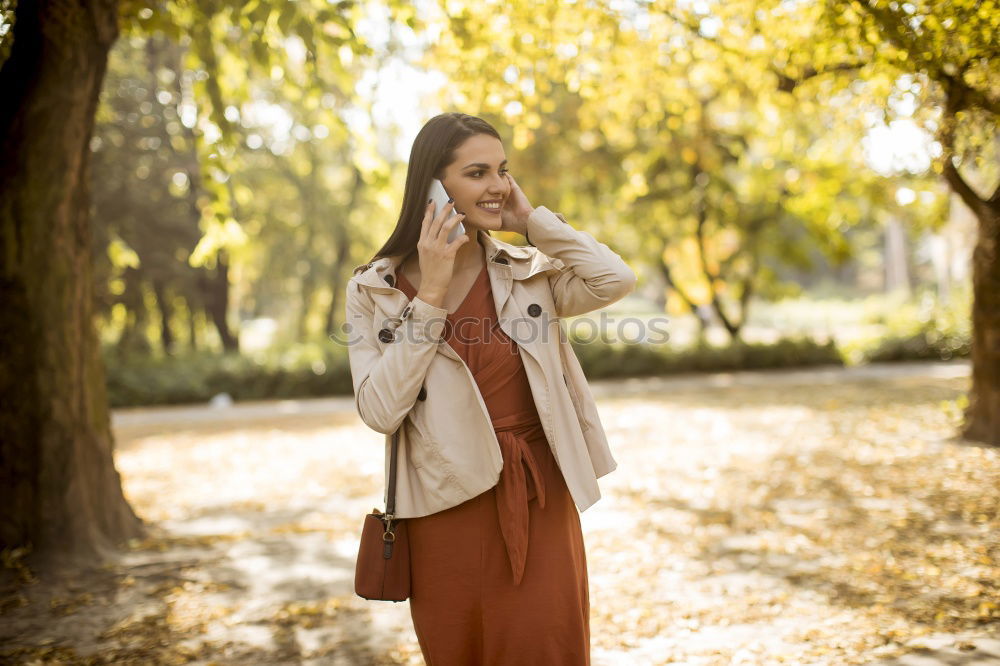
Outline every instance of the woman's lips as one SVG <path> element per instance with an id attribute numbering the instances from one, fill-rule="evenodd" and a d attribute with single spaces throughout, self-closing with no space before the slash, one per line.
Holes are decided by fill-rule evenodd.
<path id="1" fill-rule="evenodd" d="M 501 207 L 492 208 L 488 208 L 481 205 L 477 203 L 476 207 L 487 212 L 495 214 L 500 214 L 501 210 Z"/>

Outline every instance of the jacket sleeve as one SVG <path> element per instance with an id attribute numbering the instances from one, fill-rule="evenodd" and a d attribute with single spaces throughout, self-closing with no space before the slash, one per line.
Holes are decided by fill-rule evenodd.
<path id="1" fill-rule="evenodd" d="M 633 290 L 637 280 L 635 273 L 615 252 L 588 233 L 573 228 L 561 214 L 554 213 L 544 206 L 534 208 L 527 222 L 527 241 L 551 259 L 559 260 L 559 273 L 549 273 L 549 280 L 554 299 L 557 317 L 566 317 L 586 313 L 608 305 L 620 299 Z"/>
<path id="2" fill-rule="evenodd" d="M 374 304 L 354 280 L 349 280 L 347 288 L 346 309 L 349 361 L 357 410 L 362 421 L 377 432 L 391 434 L 397 429 L 414 404 L 443 332 L 447 310 L 432 305 L 415 296 L 403 309 L 399 317 L 376 323 Z M 379 342 L 378 331 L 385 327 L 394 332 L 395 340 L 387 343 Z"/>

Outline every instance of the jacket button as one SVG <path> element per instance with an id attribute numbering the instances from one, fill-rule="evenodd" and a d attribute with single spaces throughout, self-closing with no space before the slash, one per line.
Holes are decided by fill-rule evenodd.
<path id="1" fill-rule="evenodd" d="M 509 263 L 508 259 L 505 257 L 499 257 L 495 260 L 497 264 L 498 263 L 508 265 Z"/>
<path id="2" fill-rule="evenodd" d="M 418 394 L 417 399 L 422 401 L 426 400 L 426 394 L 427 394 L 426 390 L 424 386 L 421 386 L 420 390 Z"/>
<path id="3" fill-rule="evenodd" d="M 388 328 L 384 328 L 379 331 L 378 336 L 379 340 L 384 343 L 389 343 L 394 341 L 395 337 L 392 331 Z"/>
<path id="4" fill-rule="evenodd" d="M 384 280 L 391 286 L 394 286 L 394 279 L 393 275 L 389 274 L 388 274 L 384 276 Z"/>
<path id="5" fill-rule="evenodd" d="M 528 306 L 527 311 L 530 316 L 534 317 L 538 317 L 541 313 L 542 309 L 537 303 L 533 303 Z"/>

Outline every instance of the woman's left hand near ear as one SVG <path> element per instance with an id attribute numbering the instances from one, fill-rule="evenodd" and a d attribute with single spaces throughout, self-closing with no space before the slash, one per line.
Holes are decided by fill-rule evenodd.
<path id="1" fill-rule="evenodd" d="M 511 231 L 527 236 L 527 219 L 534 210 L 524 193 L 511 175 L 507 172 L 506 176 L 511 186 L 511 190 L 501 210 L 501 219 L 502 223 L 501 230 L 506 231 Z"/>

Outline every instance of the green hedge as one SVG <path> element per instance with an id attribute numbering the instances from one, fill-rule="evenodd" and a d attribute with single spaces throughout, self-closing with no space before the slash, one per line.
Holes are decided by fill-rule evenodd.
<path id="1" fill-rule="evenodd" d="M 109 349 L 105 353 L 109 399 L 113 407 L 206 402 L 216 394 L 227 393 L 235 400 L 248 400 L 350 395 L 353 391 L 346 349 L 340 346 L 326 351 L 314 345 L 302 345 L 284 352 L 253 356 L 200 354 L 161 359 L 134 359 L 117 357 Z M 671 349 L 665 346 L 612 344 L 603 343 L 573 344 L 587 376 L 594 379 L 665 374 L 681 372 L 785 367 L 844 362 L 834 344 L 821 345 L 807 339 L 789 339 L 773 344 L 736 344 L 726 347 L 701 345 L 686 349 Z"/>
<path id="2" fill-rule="evenodd" d="M 968 357 L 971 353 L 971 292 L 958 290 L 949 304 L 943 305 L 926 293 L 879 312 L 873 312 L 864 322 L 882 327 L 884 331 L 876 336 L 854 340 L 841 346 L 845 359 L 852 363 L 859 363 L 916 360 L 945 360 Z"/>
<path id="3" fill-rule="evenodd" d="M 140 359 L 122 358 L 106 352 L 107 384 L 110 404 L 115 407 L 126 406 L 203 402 L 220 393 L 228 393 L 234 400 L 247 400 L 308 397 L 351 393 L 353 389 L 346 354 L 289 353 L 259 357 L 242 356 L 238 354 L 217 355 L 202 354 L 160 359 Z"/>
<path id="4" fill-rule="evenodd" d="M 927 324 L 917 332 L 909 335 L 895 336 L 882 340 L 871 348 L 863 351 L 862 356 L 864 362 L 879 362 L 913 360 L 950 360 L 954 358 L 967 358 L 971 353 L 971 340 L 968 335 L 952 331 L 940 331 L 931 324 Z"/>
<path id="5" fill-rule="evenodd" d="M 585 372 L 590 379 L 661 375 L 688 372 L 797 367 L 821 364 L 853 364 L 884 361 L 966 358 L 970 353 L 971 325 L 969 314 L 971 291 L 956 291 L 949 304 L 940 304 L 928 291 L 904 301 L 886 301 L 885 296 L 864 305 L 866 314 L 856 322 L 876 331 L 864 337 L 845 336 L 839 343 L 819 343 L 807 337 L 790 337 L 774 343 L 736 343 L 720 348 L 704 343 L 681 349 L 668 345 L 656 345 L 571 341 Z M 352 394 L 352 387 L 346 346 L 328 343 L 299 345 L 262 354 L 202 354 L 160 359 L 118 357 L 111 348 L 104 350 L 109 394 L 112 407 L 205 402 L 219 393 L 227 393 L 236 400 L 288 398 Z"/>
<path id="6" fill-rule="evenodd" d="M 704 343 L 682 349 L 672 348 L 664 345 L 620 344 L 572 344 L 586 374 L 590 379 L 657 375 L 687 372 L 793 367 L 823 364 L 843 364 L 843 358 L 834 343 L 821 344 L 807 338 L 783 339 L 775 343 L 736 343 L 721 348 Z"/>

